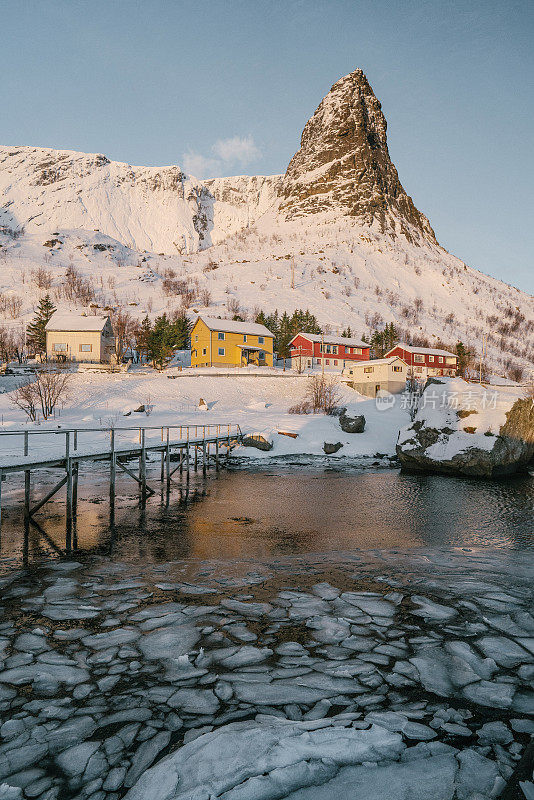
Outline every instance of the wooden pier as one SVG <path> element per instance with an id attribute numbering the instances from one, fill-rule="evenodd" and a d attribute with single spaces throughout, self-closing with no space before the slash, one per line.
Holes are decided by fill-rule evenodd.
<path id="1" fill-rule="evenodd" d="M 2 483 L 8 474 L 24 472 L 24 520 L 26 524 L 66 485 L 65 515 L 67 540 L 71 538 L 73 523 L 76 518 L 80 466 L 89 462 L 109 464 L 109 491 L 110 507 L 113 513 L 115 499 L 117 474 L 123 472 L 139 485 L 140 501 L 143 505 L 155 491 L 147 482 L 147 453 L 160 453 L 160 468 L 156 476 L 170 493 L 173 475 L 178 472 L 189 480 L 191 471 L 201 470 L 205 476 L 210 466 L 218 470 L 223 466 L 234 446 L 242 440 L 242 433 L 238 424 L 210 424 L 205 425 L 113 427 L 105 428 L 72 428 L 0 431 L 0 531 L 2 523 Z M 40 470 L 59 469 L 62 477 L 44 497 L 32 498 L 32 476 Z M 19 454 L 2 452 L 3 437 L 18 437 L 20 444 Z"/>

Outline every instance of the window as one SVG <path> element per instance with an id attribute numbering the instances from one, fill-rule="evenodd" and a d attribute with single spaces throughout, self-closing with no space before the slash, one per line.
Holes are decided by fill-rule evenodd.
<path id="1" fill-rule="evenodd" d="M 333 345 L 332 350 L 333 353 L 336 354 L 338 353 L 338 347 L 337 345 Z"/>
<path id="2" fill-rule="evenodd" d="M 220 340 L 224 340 L 225 338 L 225 333 L 223 332 L 219 332 L 218 335 L 218 339 Z"/>
<path id="3" fill-rule="evenodd" d="M 260 344 L 264 344 L 264 337 L 262 336 L 258 336 L 258 343 Z"/>
<path id="4" fill-rule="evenodd" d="M 424 355 L 420 354 L 415 354 L 414 357 L 414 363 L 424 363 Z"/>
<path id="5" fill-rule="evenodd" d="M 224 356 L 225 354 L 225 348 L 219 347 L 218 350 L 218 355 L 220 356 Z"/>
<path id="6" fill-rule="evenodd" d="M 374 371 L 374 367 L 365 367 L 364 369 L 364 373 L 373 373 Z"/>
<path id="7" fill-rule="evenodd" d="M 336 367 L 338 364 L 338 360 L 334 360 L 334 362 L 333 362 Z"/>
<path id="8" fill-rule="evenodd" d="M 428 358 L 429 362 L 434 362 L 434 356 L 430 355 Z"/>
<path id="9" fill-rule="evenodd" d="M 243 342 L 246 343 L 247 341 L 247 335 L 243 335 Z"/>
<path id="10" fill-rule="evenodd" d="M 198 342 L 199 341 L 199 337 L 197 333 L 195 336 L 195 342 Z"/>
<path id="11" fill-rule="evenodd" d="M 329 365 L 330 363 L 330 359 L 326 359 L 326 364 Z"/>
<path id="12" fill-rule="evenodd" d="M 79 351 L 82 352 L 92 352 L 92 345 L 90 344 L 80 344 L 79 347 Z"/>
<path id="13" fill-rule="evenodd" d="M 402 366 L 393 366 L 393 372 L 402 372 Z"/>
<path id="14" fill-rule="evenodd" d="M 67 344 L 65 343 L 54 343 L 53 348 L 54 352 L 66 352 L 67 350 Z"/>
<path id="15" fill-rule="evenodd" d="M 440 357 L 438 359 L 439 363 L 443 363 L 444 359 L 442 356 L 438 356 Z"/>
<path id="16" fill-rule="evenodd" d="M 207 349 L 205 348 L 203 348 L 202 353 L 203 356 L 207 355 Z"/>
<path id="17" fill-rule="evenodd" d="M 326 345 L 326 353 L 331 353 L 331 345 Z"/>

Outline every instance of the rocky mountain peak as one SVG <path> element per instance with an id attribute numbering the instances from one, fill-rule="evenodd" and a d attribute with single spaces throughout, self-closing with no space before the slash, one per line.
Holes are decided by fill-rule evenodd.
<path id="1" fill-rule="evenodd" d="M 289 164 L 281 188 L 281 209 L 288 218 L 326 211 L 336 211 L 359 218 L 365 224 L 378 223 L 382 231 L 401 232 L 411 240 L 424 239 L 436 244 L 435 235 L 426 217 L 418 211 L 401 184 L 396 169 L 389 156 L 386 131 L 387 124 L 379 102 L 362 70 L 358 69 L 336 81 L 303 130 L 300 148 Z"/>

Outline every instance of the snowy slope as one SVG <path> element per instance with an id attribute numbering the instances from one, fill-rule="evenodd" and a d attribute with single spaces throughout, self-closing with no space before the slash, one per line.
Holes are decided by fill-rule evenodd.
<path id="1" fill-rule="evenodd" d="M 111 161 L 101 154 L 90 154 L 33 147 L 0 147 L 0 226 L 32 232 L 59 228 L 78 228 L 100 231 L 135 249 L 170 252 L 187 252 L 205 247 L 244 226 L 271 203 L 277 178 L 243 177 L 232 179 L 218 179 L 204 183 L 184 173 L 178 166 L 156 167 L 138 167 Z"/>

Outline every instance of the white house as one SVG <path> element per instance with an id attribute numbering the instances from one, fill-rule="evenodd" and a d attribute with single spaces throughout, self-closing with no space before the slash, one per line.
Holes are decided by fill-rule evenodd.
<path id="1" fill-rule="evenodd" d="M 115 357 L 115 338 L 111 321 L 109 316 L 88 316 L 80 314 L 55 312 L 45 327 L 46 335 L 46 354 L 48 360 L 94 363 L 112 363 Z"/>
<path id="2" fill-rule="evenodd" d="M 398 355 L 393 357 L 352 363 L 346 366 L 342 374 L 342 380 L 361 394 L 374 397 L 381 391 L 386 391 L 392 394 L 401 393 L 405 390 L 409 367 Z"/>

